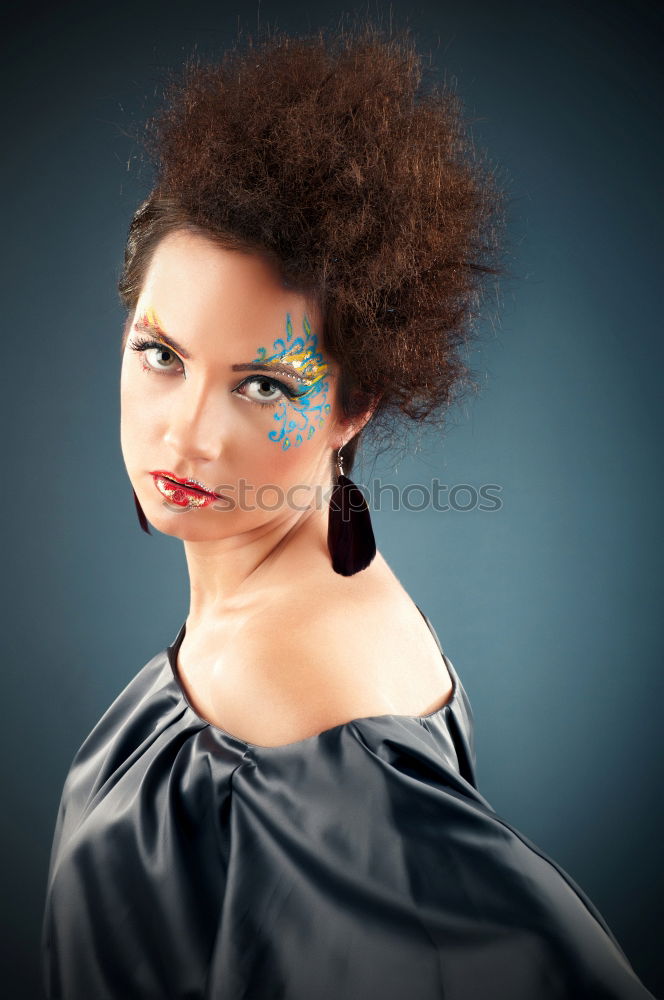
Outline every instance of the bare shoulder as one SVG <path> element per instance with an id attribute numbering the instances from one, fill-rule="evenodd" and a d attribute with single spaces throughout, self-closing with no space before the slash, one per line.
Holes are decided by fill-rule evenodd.
<path id="1" fill-rule="evenodd" d="M 446 704 L 452 694 L 452 682 L 440 651 L 422 615 L 381 558 L 376 560 L 375 572 L 370 575 L 371 568 L 354 577 L 319 581 L 318 587 L 279 594 L 239 634 L 228 649 L 227 663 L 242 664 L 239 672 L 234 667 L 219 675 L 215 696 L 224 729 L 250 743 L 268 747 L 299 741 L 354 719 L 386 714 L 425 716 Z"/>

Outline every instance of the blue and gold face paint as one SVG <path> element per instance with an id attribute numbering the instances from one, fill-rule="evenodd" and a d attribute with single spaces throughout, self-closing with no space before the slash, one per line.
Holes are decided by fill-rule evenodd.
<path id="1" fill-rule="evenodd" d="M 274 339 L 272 354 L 268 356 L 265 348 L 258 348 L 258 355 L 252 363 L 266 368 L 286 366 L 295 370 L 296 374 L 291 376 L 306 387 L 296 399 L 282 402 L 274 414 L 274 419 L 280 425 L 267 434 L 270 440 L 280 444 L 283 450 L 298 446 L 313 436 L 317 427 L 321 427 L 331 408 L 327 400 L 329 367 L 318 348 L 318 337 L 312 332 L 308 317 L 303 316 L 303 335 L 294 336 L 291 315 L 286 313 L 286 337 Z"/>

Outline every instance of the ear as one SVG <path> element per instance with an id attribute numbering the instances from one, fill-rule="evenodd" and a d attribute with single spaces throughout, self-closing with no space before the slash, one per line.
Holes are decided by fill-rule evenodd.
<path id="1" fill-rule="evenodd" d="M 341 418 L 337 419 L 333 435 L 331 440 L 333 449 L 336 450 L 353 438 L 361 431 L 372 418 L 378 403 L 377 397 L 364 412 L 352 418 L 345 419 Z"/>

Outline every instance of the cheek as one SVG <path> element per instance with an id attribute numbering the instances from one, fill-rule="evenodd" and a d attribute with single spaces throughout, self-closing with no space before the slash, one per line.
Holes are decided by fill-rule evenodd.
<path id="1" fill-rule="evenodd" d="M 146 392 L 139 373 L 135 371 L 129 360 L 123 363 L 120 378 L 120 432 L 122 452 L 126 460 L 131 454 L 132 450 L 139 447 L 140 442 L 145 440 L 156 428 L 158 421 L 157 413 L 151 412 L 150 394 Z"/>
<path id="2" fill-rule="evenodd" d="M 329 436 L 332 420 L 326 416 L 321 426 L 317 423 L 312 434 L 303 436 L 299 443 L 291 428 L 289 442 L 287 433 L 279 433 L 284 424 L 269 417 L 258 435 L 252 434 L 252 448 L 245 451 L 245 457 L 241 462 L 254 484 L 271 483 L 286 488 L 296 483 L 306 484 L 320 481 L 321 469 L 329 454 Z M 302 421 L 296 412 L 287 414 L 286 425 L 295 420 Z"/>
<path id="3" fill-rule="evenodd" d="M 175 381 L 174 377 L 151 373 L 142 369 L 142 356 L 132 356 L 133 352 L 129 348 L 124 354 L 120 375 L 120 392 L 121 418 L 136 417 L 140 425 L 158 419 L 160 413 L 167 413 L 170 406 L 168 388 Z"/>
<path id="4" fill-rule="evenodd" d="M 122 407 L 127 408 L 132 405 L 138 391 L 136 366 L 133 363 L 128 351 L 124 352 L 120 374 L 120 398 Z"/>
<path id="5" fill-rule="evenodd" d="M 120 379 L 120 416 L 121 438 L 122 447 L 124 453 L 132 427 L 135 426 L 133 418 L 135 408 L 130 376 L 128 375 L 126 360 L 123 360 Z"/>

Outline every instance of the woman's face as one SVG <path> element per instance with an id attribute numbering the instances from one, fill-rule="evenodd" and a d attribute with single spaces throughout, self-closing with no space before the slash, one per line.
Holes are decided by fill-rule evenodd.
<path id="1" fill-rule="evenodd" d="M 301 295 L 285 287 L 273 266 L 260 256 L 224 249 L 202 236 L 179 230 L 162 239 L 153 256 L 124 345 L 121 376 L 121 446 L 129 477 L 149 522 L 160 531 L 190 541 L 222 538 L 298 515 L 329 489 L 331 451 L 353 435 L 337 418 L 336 390 L 339 368 L 321 346 L 320 318 Z M 179 488 L 169 477 L 196 480 L 218 497 Z"/>

